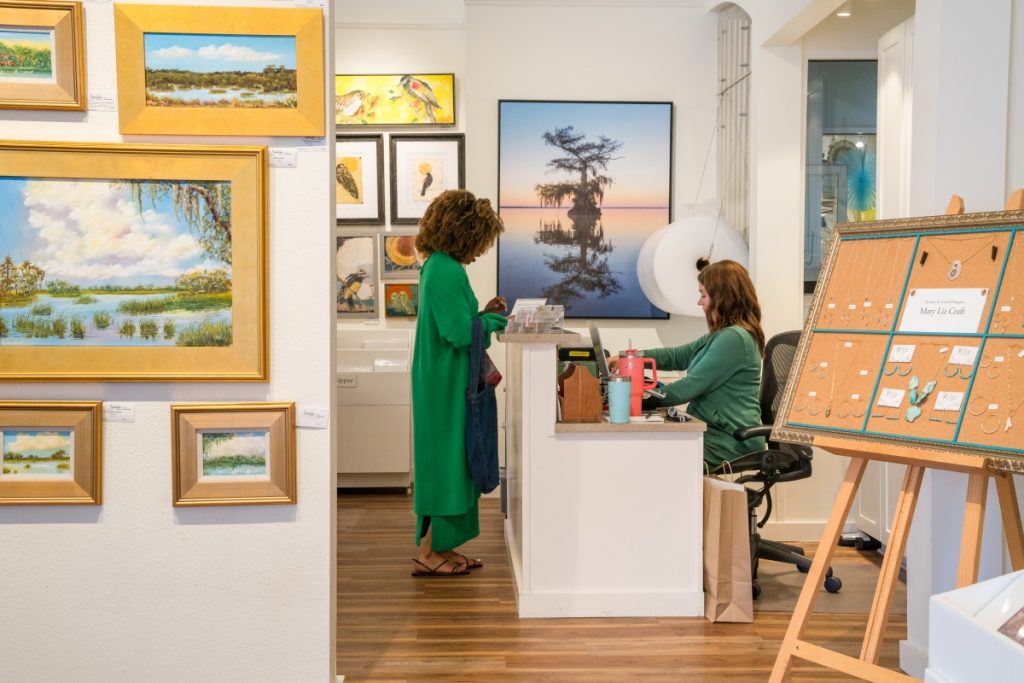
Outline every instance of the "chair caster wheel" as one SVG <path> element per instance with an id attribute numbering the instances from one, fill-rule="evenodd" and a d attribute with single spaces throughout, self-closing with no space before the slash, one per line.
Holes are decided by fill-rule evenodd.
<path id="1" fill-rule="evenodd" d="M 798 565 L 797 564 L 797 569 L 799 573 L 806 574 L 809 572 L 809 566 L 805 568 L 805 567 Z"/>
<path id="2" fill-rule="evenodd" d="M 824 586 L 827 592 L 832 593 L 838 593 L 843 585 L 841 581 L 838 577 L 830 576 L 824 580 Z"/>
<path id="3" fill-rule="evenodd" d="M 761 593 L 761 588 L 758 582 L 752 582 L 752 595 L 754 600 L 758 599 Z"/>

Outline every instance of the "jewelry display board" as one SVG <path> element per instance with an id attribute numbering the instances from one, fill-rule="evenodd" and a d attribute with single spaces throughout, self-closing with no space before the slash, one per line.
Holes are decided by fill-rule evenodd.
<path id="1" fill-rule="evenodd" d="M 772 438 L 813 445 L 817 436 L 830 435 L 864 442 L 917 446 L 934 452 L 947 450 L 980 456 L 991 469 L 1024 473 L 1024 307 L 1024 210 L 846 224 L 840 226 L 821 275 L 796 358 Z"/>

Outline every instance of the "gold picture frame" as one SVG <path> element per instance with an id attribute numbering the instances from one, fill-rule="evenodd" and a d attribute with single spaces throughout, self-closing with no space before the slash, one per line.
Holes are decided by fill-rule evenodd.
<path id="1" fill-rule="evenodd" d="M 294 504 L 297 498 L 295 424 L 295 403 L 240 403 L 172 404 L 173 506 L 253 505 L 258 504 Z"/>
<path id="2" fill-rule="evenodd" d="M 0 401 L 0 505 L 89 505 L 102 503 L 102 403 L 98 401 Z"/>
<path id="3" fill-rule="evenodd" d="M 268 381 L 267 151 L 265 147 L 23 142 L 0 142 L 0 192 L 7 207 L 5 236 L 0 242 L 0 270 L 26 271 L 0 281 L 0 381 Z"/>
<path id="4" fill-rule="evenodd" d="M 27 64 L 6 66 L 11 74 L 17 74 L 17 78 L 6 78 L 0 81 L 0 109 L 18 109 L 84 111 L 86 107 L 86 87 L 82 3 L 41 0 L 0 0 L 0 52 L 7 50 L 14 57 L 13 47 L 16 43 L 21 49 L 18 53 Z"/>
<path id="5" fill-rule="evenodd" d="M 114 6 L 120 133 L 129 134 L 325 136 L 323 13 L 320 8 L 213 7 L 118 4 Z M 235 79 L 229 83 L 205 83 L 200 74 L 218 72 Z M 166 69 L 164 80 L 147 88 L 147 79 L 157 79 L 158 66 Z M 248 67 L 252 76 L 240 73 Z"/>

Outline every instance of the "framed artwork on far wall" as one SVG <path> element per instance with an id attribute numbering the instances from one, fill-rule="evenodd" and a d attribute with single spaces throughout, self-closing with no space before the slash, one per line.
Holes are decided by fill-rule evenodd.
<path id="1" fill-rule="evenodd" d="M 434 198 L 447 189 L 465 189 L 465 138 L 463 134 L 444 135 L 390 135 L 390 162 L 391 224 L 417 224 Z"/>
<path id="2" fill-rule="evenodd" d="M 44 0 L 0 0 L 0 109 L 33 109 L 82 111 L 87 108 L 82 3 Z"/>
<path id="3" fill-rule="evenodd" d="M 399 74 L 335 75 L 336 89 L 335 120 L 336 126 L 397 125 L 428 126 L 433 125 L 446 126 L 455 125 L 454 73 L 435 74 Z"/>
<path id="4" fill-rule="evenodd" d="M 417 278 L 423 265 L 424 257 L 418 251 L 415 246 L 417 231 L 413 229 L 397 229 L 381 234 L 383 245 L 381 255 L 382 261 L 380 274 L 382 279 L 402 279 L 407 280 Z"/>
<path id="5" fill-rule="evenodd" d="M 384 309 L 386 318 L 415 318 L 418 314 L 418 283 L 408 283 L 386 282 L 384 286 Z"/>
<path id="6" fill-rule="evenodd" d="M 377 267 L 377 232 L 363 231 L 338 235 L 336 239 L 336 289 L 337 317 L 342 318 L 378 318 L 377 302 L 378 296 Z"/>
<path id="7" fill-rule="evenodd" d="M 172 404 L 173 506 L 192 506 L 276 504 L 295 504 L 297 497 L 296 474 L 295 403 L 214 403 L 210 404 Z"/>
<path id="8" fill-rule="evenodd" d="M 611 318 L 666 319 L 669 315 L 646 298 L 638 280 L 637 264 L 643 243 L 654 233 L 672 222 L 672 102 L 615 102 L 499 100 L 499 166 L 498 207 L 506 230 L 498 239 L 498 289 L 512 307 L 519 298 L 546 298 L 549 304 L 564 305 L 566 318 Z"/>
<path id="9" fill-rule="evenodd" d="M 102 402 L 96 401 L 0 401 L 0 505 L 41 505 L 100 504 L 102 489 Z"/>
<path id="10" fill-rule="evenodd" d="M 325 134 L 323 46 L 323 10 L 318 8 L 217 7 L 114 4 L 114 12 L 120 133 L 128 134 L 288 136 L 321 136 Z"/>
<path id="11" fill-rule="evenodd" d="M 82 143 L 0 142 L 0 206 L 4 206 L 0 235 L 0 381 L 266 381 L 269 377 L 267 239 L 266 207 L 268 158 L 266 147 Z"/>
<path id="12" fill-rule="evenodd" d="M 338 224 L 384 224 L 383 135 L 336 135 L 336 216 Z"/>

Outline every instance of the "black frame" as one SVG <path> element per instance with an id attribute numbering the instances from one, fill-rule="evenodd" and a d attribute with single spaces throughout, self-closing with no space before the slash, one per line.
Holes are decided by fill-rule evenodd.
<path id="1" fill-rule="evenodd" d="M 377 161 L 376 176 L 377 202 L 377 217 L 350 217 L 340 218 L 336 217 L 336 221 L 339 226 L 350 225 L 385 225 L 384 200 L 384 150 L 382 134 L 336 134 L 336 146 L 335 157 L 338 157 L 338 146 L 345 142 L 367 141 L 376 143 Z"/>
<path id="2" fill-rule="evenodd" d="M 465 189 L 466 184 L 465 175 L 465 135 L 461 133 L 455 134 L 429 134 L 425 135 L 409 134 L 393 134 L 389 136 L 390 142 L 390 205 L 391 209 L 390 220 L 391 225 L 410 224 L 417 225 L 422 216 L 400 216 L 398 210 L 397 192 L 398 188 L 398 179 L 397 158 L 399 144 L 406 142 L 433 142 L 437 141 L 452 142 L 457 142 L 458 168 L 458 189 Z"/>

